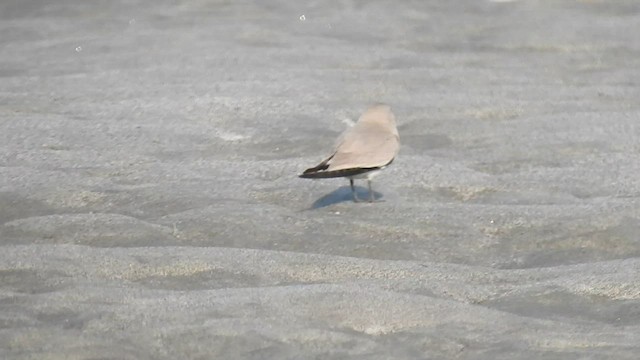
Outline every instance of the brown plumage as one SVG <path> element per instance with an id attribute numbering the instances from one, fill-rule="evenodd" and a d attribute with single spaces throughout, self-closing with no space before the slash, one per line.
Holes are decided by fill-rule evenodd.
<path id="1" fill-rule="evenodd" d="M 304 178 L 324 178 L 345 177 L 349 178 L 354 201 L 358 201 L 354 185 L 354 179 L 366 178 L 368 182 L 370 202 L 374 197 L 371 187 L 371 179 L 375 173 L 389 165 L 393 161 L 399 150 L 399 136 L 396 126 L 395 118 L 389 106 L 380 104 L 373 106 L 363 113 L 356 124 L 344 132 L 338 140 L 331 155 L 316 166 L 305 170 L 299 177 Z"/>

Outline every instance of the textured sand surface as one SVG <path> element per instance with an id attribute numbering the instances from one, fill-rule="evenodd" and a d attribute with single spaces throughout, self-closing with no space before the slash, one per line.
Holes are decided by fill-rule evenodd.
<path id="1" fill-rule="evenodd" d="M 638 359 L 640 343 L 640 4 L 636 1 L 408 1 L 404 2 L 186 1 L 7 1 L 0 3 L 0 359 Z M 325 156 L 336 136 L 370 104 L 381 100 L 394 106 L 403 148 L 391 167 L 376 178 L 376 190 L 385 202 L 353 204 L 347 180 L 302 181 L 296 175 Z"/>

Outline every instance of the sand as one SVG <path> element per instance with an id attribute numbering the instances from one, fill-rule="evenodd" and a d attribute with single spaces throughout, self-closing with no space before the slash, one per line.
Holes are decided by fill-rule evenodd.
<path id="1" fill-rule="evenodd" d="M 7 0 L 0 7 L 0 359 L 638 359 L 640 348 L 640 11 L 637 1 L 458 1 L 370 2 L 78 1 L 59 2 Z M 325 156 L 336 136 L 370 104 L 380 101 L 393 105 L 403 146 L 395 162 L 376 178 L 377 204 L 352 203 L 347 180 L 303 180 L 296 175 Z M 366 184 L 359 184 L 359 195 L 366 196 Z"/>

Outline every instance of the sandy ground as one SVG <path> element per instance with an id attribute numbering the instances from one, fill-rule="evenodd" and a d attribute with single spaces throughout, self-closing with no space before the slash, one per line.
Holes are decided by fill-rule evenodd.
<path id="1" fill-rule="evenodd" d="M 640 4 L 636 1 L 348 1 L 40 1 L 4 0 L 0 6 L 0 359 L 639 359 L 640 342 Z M 402 149 L 394 164 L 373 182 L 381 203 L 352 204 L 346 180 L 303 181 L 295 175 L 325 156 L 336 136 L 372 102 L 391 103 L 398 118 Z"/>

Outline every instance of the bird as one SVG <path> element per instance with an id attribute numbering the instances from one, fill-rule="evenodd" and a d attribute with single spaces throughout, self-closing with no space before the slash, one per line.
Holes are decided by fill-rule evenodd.
<path id="1" fill-rule="evenodd" d="M 331 154 L 317 165 L 305 170 L 298 177 L 303 178 L 318 179 L 343 177 L 348 178 L 354 202 L 359 202 L 354 183 L 354 179 L 367 179 L 369 194 L 369 202 L 374 202 L 375 198 L 372 188 L 372 178 L 382 170 L 391 164 L 399 151 L 400 144 L 399 134 L 397 130 L 395 117 L 389 105 L 383 104 L 377 104 L 368 108 L 359 118 L 355 125 L 344 132 L 338 139 Z"/>

